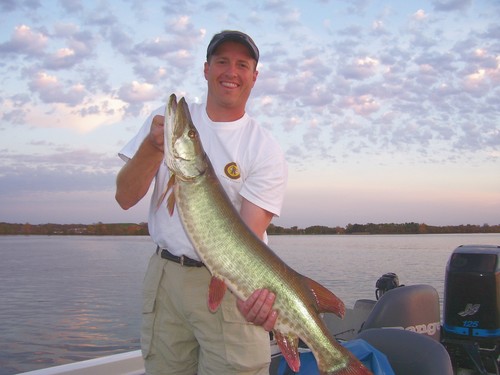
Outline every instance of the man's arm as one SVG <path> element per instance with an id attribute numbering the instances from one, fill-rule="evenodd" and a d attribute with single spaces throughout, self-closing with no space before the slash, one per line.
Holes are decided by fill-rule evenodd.
<path id="1" fill-rule="evenodd" d="M 142 143 L 134 156 L 125 164 L 117 175 L 116 184 L 116 191 L 115 198 L 121 207 L 126 210 L 133 206 L 143 198 L 147 192 L 154 178 L 163 159 L 164 154 L 163 149 L 164 137 L 163 126 L 164 116 L 157 115 L 153 119 L 149 133 Z"/>
<path id="2" fill-rule="evenodd" d="M 245 301 L 237 299 L 237 307 L 247 321 L 261 326 L 267 331 L 272 330 L 278 317 L 277 311 L 272 309 L 275 299 L 275 294 L 265 289 L 261 289 L 256 291 Z M 243 198 L 240 214 L 243 220 L 247 225 L 259 238 L 263 239 L 264 233 L 271 221 L 273 216 L 271 212 L 267 211 Z"/>

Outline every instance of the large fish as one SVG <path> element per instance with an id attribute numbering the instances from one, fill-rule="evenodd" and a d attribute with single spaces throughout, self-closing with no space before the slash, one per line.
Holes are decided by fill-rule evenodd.
<path id="1" fill-rule="evenodd" d="M 174 189 L 167 199 L 167 207 L 172 215 L 175 205 L 186 232 L 199 256 L 213 276 L 209 286 L 208 308 L 213 312 L 217 309 L 228 287 L 239 299 L 246 299 L 257 289 L 265 288 L 276 294 L 274 307 L 279 313 L 274 329 L 274 334 L 282 354 L 293 371 L 299 371 L 300 361 L 297 346 L 300 337 L 314 353 L 321 375 L 372 374 L 350 352 L 336 342 L 319 315 L 323 312 L 333 312 L 342 317 L 345 311 L 344 304 L 330 291 L 316 282 L 298 273 L 288 266 L 245 225 L 223 189 L 203 148 L 197 131 L 192 121 L 187 104 L 183 97 L 177 104 L 176 95 L 171 95 L 165 114 L 165 161 L 172 173 L 166 190 Z"/>

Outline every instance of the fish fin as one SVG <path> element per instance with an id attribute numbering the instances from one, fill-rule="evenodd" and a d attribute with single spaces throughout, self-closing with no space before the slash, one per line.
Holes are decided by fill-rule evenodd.
<path id="1" fill-rule="evenodd" d="M 172 189 L 172 191 L 168 197 L 167 200 L 167 208 L 170 216 L 172 216 L 174 211 L 175 205 L 175 195 L 173 191 L 173 187 L 175 184 L 175 174 L 172 174 L 168 181 L 165 194 L 170 190 Z"/>
<path id="2" fill-rule="evenodd" d="M 176 175 L 172 174 L 167 183 L 165 190 L 161 195 L 157 203 L 157 209 L 160 207 L 168 192 L 171 190 L 175 183 L 175 176 Z M 172 191 L 167 200 L 167 208 L 169 209 L 170 217 L 173 213 L 173 206 L 175 203 L 175 199 Z M 171 200 L 173 200 L 172 204 Z"/>
<path id="3" fill-rule="evenodd" d="M 291 334 L 283 334 L 282 332 L 274 330 L 273 333 L 281 352 L 287 363 L 290 368 L 294 372 L 298 372 L 300 368 L 300 358 L 298 350 L 298 344 L 299 340 L 298 336 Z"/>
<path id="4" fill-rule="evenodd" d="M 173 188 L 173 187 L 175 184 L 175 174 L 172 173 L 172 174 L 169 179 L 167 183 L 166 190 L 167 191 L 168 191 Z"/>
<path id="5" fill-rule="evenodd" d="M 343 302 L 334 294 L 328 289 L 317 282 L 309 278 L 305 277 L 308 286 L 314 295 L 317 303 L 318 309 L 320 313 L 329 312 L 333 313 L 342 318 L 345 314 L 345 306 Z"/>
<path id="6" fill-rule="evenodd" d="M 221 303 L 227 288 L 225 282 L 221 279 L 215 276 L 212 276 L 209 287 L 208 303 L 208 307 L 211 312 L 216 312 L 218 308 Z"/>
<path id="7" fill-rule="evenodd" d="M 167 208 L 170 216 L 172 216 L 174 212 L 175 206 L 175 196 L 173 192 L 168 196 L 167 201 Z"/>
<path id="8" fill-rule="evenodd" d="M 158 210 L 160 207 L 168 192 L 168 188 L 166 188 L 164 192 L 163 192 L 158 200 L 156 208 Z"/>

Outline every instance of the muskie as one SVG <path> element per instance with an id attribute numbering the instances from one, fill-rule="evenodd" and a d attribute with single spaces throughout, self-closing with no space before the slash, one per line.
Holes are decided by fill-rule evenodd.
<path id="1" fill-rule="evenodd" d="M 350 352 L 336 342 L 319 315 L 323 312 L 332 312 L 342 317 L 345 312 L 344 304 L 330 291 L 316 282 L 298 273 L 289 267 L 264 243 L 250 230 L 242 220 L 223 189 L 203 148 L 197 131 L 192 121 L 186 101 L 182 98 L 178 103 L 174 93 L 170 98 L 165 115 L 165 161 L 172 173 L 166 190 L 173 189 L 167 200 L 167 207 L 172 215 L 175 204 L 186 232 L 199 256 L 212 275 L 209 287 L 208 308 L 214 313 L 221 302 L 227 287 L 240 299 L 246 299 L 257 289 L 268 289 L 277 295 L 274 306 L 279 315 L 273 330 L 280 349 L 291 369 L 297 373 L 300 366 L 298 350 L 298 338 L 302 339 L 314 353 L 321 374 L 372 374 Z"/>

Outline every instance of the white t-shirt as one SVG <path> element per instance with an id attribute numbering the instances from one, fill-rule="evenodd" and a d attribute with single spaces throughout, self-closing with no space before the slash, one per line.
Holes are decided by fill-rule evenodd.
<path id="1" fill-rule="evenodd" d="M 239 120 L 232 122 L 212 122 L 205 111 L 205 104 L 189 104 L 192 119 L 199 133 L 204 149 L 208 156 L 221 183 L 238 212 L 243 198 L 279 217 L 287 184 L 287 165 L 281 148 L 268 131 L 262 128 L 246 114 Z M 176 255 L 185 255 L 194 259 L 200 260 L 188 238 L 179 219 L 176 208 L 173 215 L 169 215 L 165 201 L 157 208 L 159 200 L 166 187 L 170 174 L 166 164 L 162 163 L 156 176 L 149 211 L 148 227 L 150 235 L 156 244 Z M 120 157 L 126 161 L 133 157 L 150 130 L 152 119 L 155 115 L 165 115 L 165 106 L 155 111 L 148 117 L 139 131 L 119 153 Z"/>

